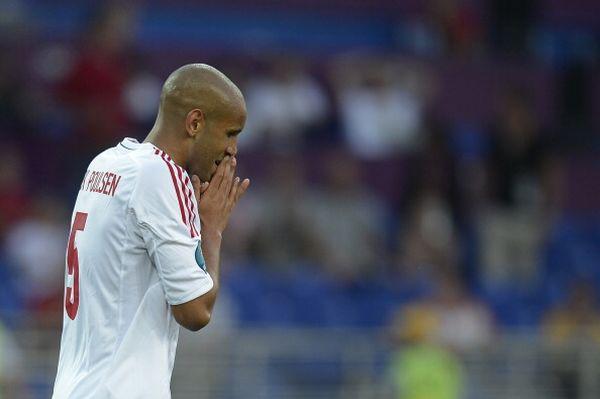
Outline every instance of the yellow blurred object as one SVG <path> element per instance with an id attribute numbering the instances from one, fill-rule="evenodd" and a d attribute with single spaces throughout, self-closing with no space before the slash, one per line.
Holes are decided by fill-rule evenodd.
<path id="1" fill-rule="evenodd" d="M 600 345 L 600 317 L 597 315 L 589 315 L 589 320 L 583 322 L 576 317 L 571 313 L 559 310 L 550 314 L 545 323 L 544 330 L 551 342 L 558 345 L 565 344 L 574 340 L 589 340 Z"/>
<path id="2" fill-rule="evenodd" d="M 430 341 L 434 336 L 440 326 L 440 321 L 437 313 L 432 306 L 425 304 L 410 305 L 403 309 L 398 316 L 397 322 L 394 325 L 395 336 L 402 340 L 413 342 L 423 342 Z"/>

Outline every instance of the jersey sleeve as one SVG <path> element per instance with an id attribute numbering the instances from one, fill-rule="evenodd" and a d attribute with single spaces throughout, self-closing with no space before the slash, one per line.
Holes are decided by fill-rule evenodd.
<path id="1" fill-rule="evenodd" d="M 206 269 L 200 243 L 199 225 L 195 199 L 187 174 L 175 164 L 159 156 L 159 158 L 140 167 L 138 178 L 129 203 L 137 222 L 142 237 L 150 257 L 156 268 L 169 304 L 176 305 L 184 303 L 203 295 L 213 287 L 213 282 Z"/>

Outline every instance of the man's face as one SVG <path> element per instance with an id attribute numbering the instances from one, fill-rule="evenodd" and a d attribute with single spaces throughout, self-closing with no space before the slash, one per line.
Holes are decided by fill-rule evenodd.
<path id="1" fill-rule="evenodd" d="M 204 131 L 198 136 L 193 145 L 191 158 L 189 166 L 189 172 L 198 176 L 202 182 L 210 181 L 216 170 L 218 165 L 226 155 L 235 156 L 237 152 L 237 137 L 243 128 L 245 123 L 246 117 L 245 107 L 239 106 L 231 110 L 219 118 L 214 118 L 214 120 L 207 120 Z"/>

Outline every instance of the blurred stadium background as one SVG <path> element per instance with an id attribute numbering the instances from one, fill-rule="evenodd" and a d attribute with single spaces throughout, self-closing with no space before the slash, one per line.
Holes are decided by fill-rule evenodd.
<path id="1" fill-rule="evenodd" d="M 583 399 L 600 398 L 600 164 L 598 130 L 600 126 L 599 7 L 598 0 L 252 0 L 222 1 L 160 0 L 110 3 L 68 0 L 1 0 L 0 5 L 0 398 L 49 398 L 55 373 L 61 324 L 65 245 L 70 211 L 85 167 L 95 153 L 127 136 L 143 139 L 153 123 L 161 84 L 168 73 L 185 62 L 206 62 L 218 67 L 239 84 L 246 96 L 250 116 L 238 150 L 241 175 L 253 178 L 253 187 L 236 211 L 225 237 L 223 287 L 213 323 L 200 334 L 182 334 L 172 385 L 173 398 L 222 398 Z"/>

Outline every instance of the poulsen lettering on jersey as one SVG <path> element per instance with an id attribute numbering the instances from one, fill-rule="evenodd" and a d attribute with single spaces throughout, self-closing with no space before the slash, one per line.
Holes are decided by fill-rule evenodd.
<path id="1" fill-rule="evenodd" d="M 116 190 L 122 176 L 111 172 L 102 172 L 87 170 L 81 185 L 80 191 L 86 191 L 100 193 L 105 195 L 114 196 Z"/>

